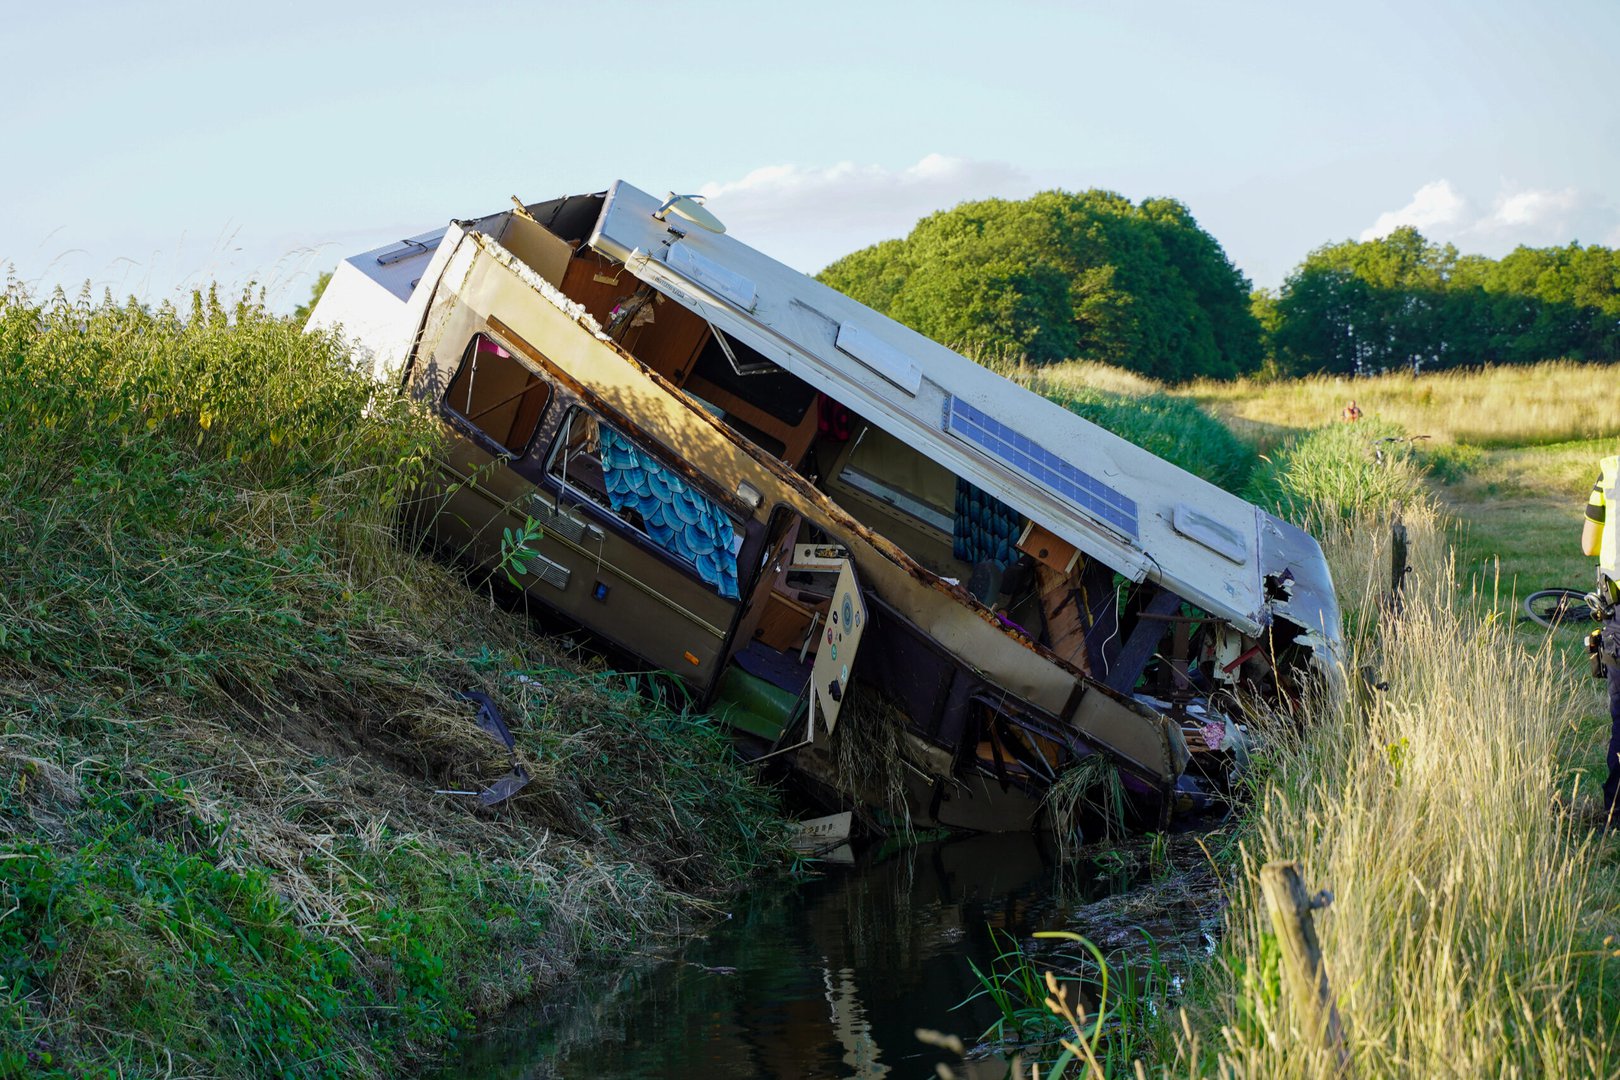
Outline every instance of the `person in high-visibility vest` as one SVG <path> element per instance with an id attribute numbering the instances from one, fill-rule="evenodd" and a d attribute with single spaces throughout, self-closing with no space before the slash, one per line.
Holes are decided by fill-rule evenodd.
<path id="1" fill-rule="evenodd" d="M 1589 496 L 1582 535 L 1582 550 L 1585 555 L 1598 557 L 1599 594 L 1602 619 L 1600 631 L 1600 655 L 1606 668 L 1611 726 L 1601 812 L 1605 827 L 1620 825 L 1620 814 L 1616 813 L 1617 798 L 1620 794 L 1620 615 L 1614 604 L 1620 596 L 1620 526 L 1607 528 L 1607 506 L 1620 506 L 1620 456 L 1608 456 L 1600 461 L 1598 477 Z"/>

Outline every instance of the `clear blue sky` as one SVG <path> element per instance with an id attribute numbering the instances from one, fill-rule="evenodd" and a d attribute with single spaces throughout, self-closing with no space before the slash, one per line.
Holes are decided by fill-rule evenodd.
<path id="1" fill-rule="evenodd" d="M 1182 200 L 1256 284 L 1275 286 L 1313 246 L 1416 222 L 1432 237 L 1496 256 L 1518 243 L 1620 243 L 1620 2 L 1411 2 L 913 3 L 417 3 L 6 3 L 0 6 L 0 70 L 8 105 L 0 162 L 0 263 L 37 289 L 84 282 L 157 300 L 204 281 L 264 283 L 282 310 L 306 298 L 312 276 L 353 252 L 507 204 L 602 188 L 619 176 L 650 190 L 704 191 L 733 234 L 806 271 L 876 239 L 903 234 L 920 215 L 967 198 L 1093 187 Z"/>

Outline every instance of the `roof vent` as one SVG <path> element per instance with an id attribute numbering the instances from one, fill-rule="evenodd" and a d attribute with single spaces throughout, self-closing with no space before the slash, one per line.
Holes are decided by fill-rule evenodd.
<path id="1" fill-rule="evenodd" d="M 868 368 L 914 397 L 922 385 L 920 370 L 907 354 L 883 341 L 855 323 L 844 323 L 839 326 L 835 342 L 836 348 L 859 361 Z"/>
<path id="2" fill-rule="evenodd" d="M 1172 525 L 1177 533 L 1200 544 L 1229 560 L 1240 565 L 1248 563 L 1248 546 L 1243 536 L 1237 529 L 1216 520 L 1184 503 L 1179 503 L 1173 508 Z"/>

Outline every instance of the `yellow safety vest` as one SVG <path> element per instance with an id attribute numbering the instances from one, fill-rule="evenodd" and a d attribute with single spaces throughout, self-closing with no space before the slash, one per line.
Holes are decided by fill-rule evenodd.
<path id="1" fill-rule="evenodd" d="M 1605 502 L 1605 519 L 1601 527 L 1599 553 L 1599 568 L 1604 577 L 1613 582 L 1620 582 L 1620 523 L 1614 520 L 1620 513 L 1620 455 L 1607 457 L 1601 460 L 1599 486 Z"/>

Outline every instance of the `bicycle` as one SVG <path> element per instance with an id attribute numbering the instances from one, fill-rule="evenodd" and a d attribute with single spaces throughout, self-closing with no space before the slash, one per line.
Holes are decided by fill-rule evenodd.
<path id="1" fill-rule="evenodd" d="M 1390 445 L 1404 443 L 1415 448 L 1416 444 L 1420 441 L 1430 439 L 1430 435 L 1424 434 L 1404 436 L 1386 436 L 1373 440 L 1375 464 L 1382 466 L 1386 463 L 1385 444 Z"/>
<path id="2" fill-rule="evenodd" d="M 1555 628 L 1567 622 L 1577 623 L 1594 621 L 1597 617 L 1596 594 L 1568 588 L 1549 588 L 1534 592 L 1525 597 L 1523 607 L 1526 618 L 1544 627 Z"/>

